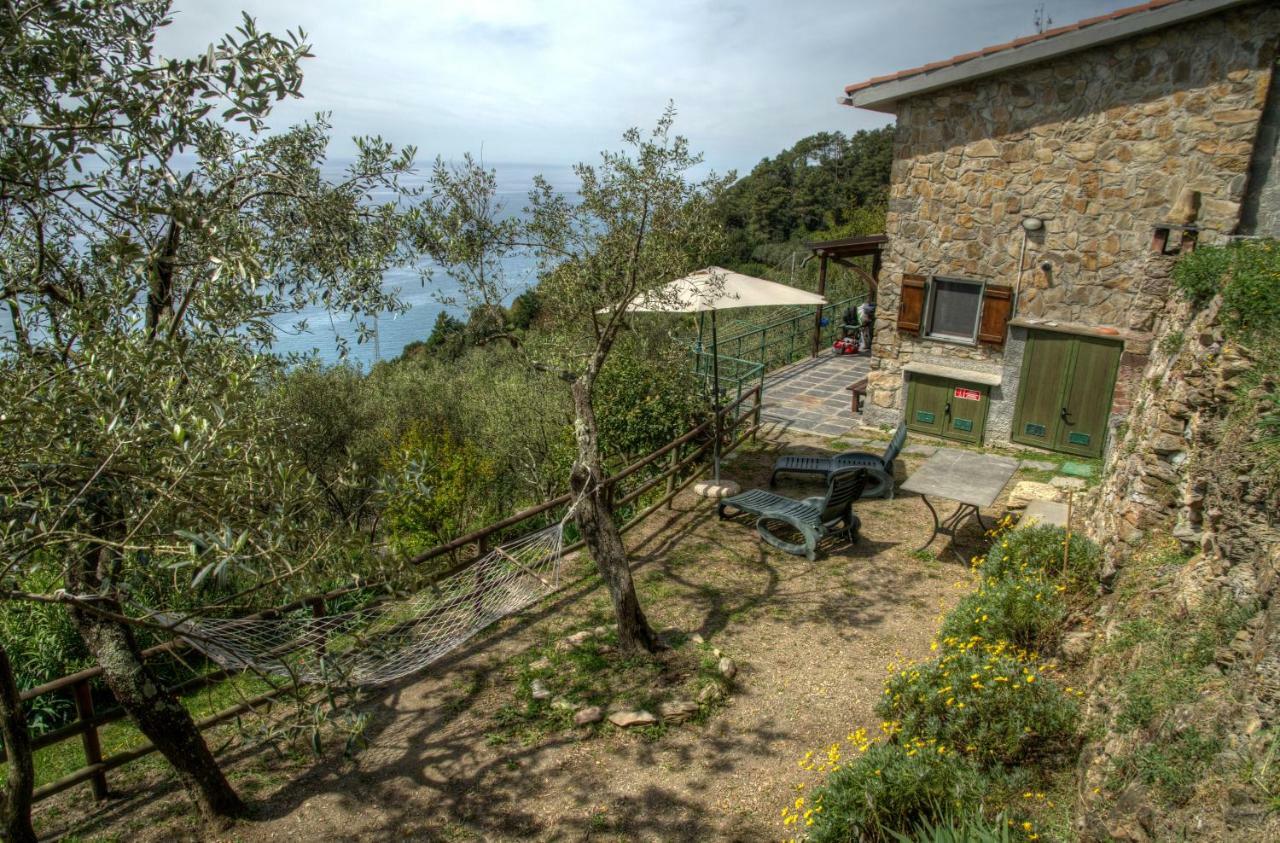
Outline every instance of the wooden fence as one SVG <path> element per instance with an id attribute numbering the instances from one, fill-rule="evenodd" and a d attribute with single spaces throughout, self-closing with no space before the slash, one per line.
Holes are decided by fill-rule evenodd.
<path id="1" fill-rule="evenodd" d="M 24 702 L 52 693 L 69 693 L 75 702 L 76 720 L 32 739 L 32 751 L 80 738 L 87 764 L 72 773 L 34 789 L 34 801 L 39 801 L 87 781 L 97 800 L 108 796 L 107 772 L 157 751 L 150 742 L 104 758 L 98 730 L 105 725 L 128 718 L 120 706 L 96 711 L 90 684 L 102 675 L 101 667 L 93 667 L 51 681 L 21 693 Z M 672 499 L 696 480 L 713 444 L 712 420 L 708 420 L 612 475 L 608 482 L 617 487 L 665 458 L 661 470 L 641 480 L 615 500 L 615 506 L 626 509 L 662 484 L 663 495 L 631 515 L 621 527 L 625 533 Z M 513 515 L 417 555 L 411 561 L 418 564 L 473 548 L 473 555 L 433 575 L 424 587 L 465 570 L 487 554 L 491 545 L 527 530 L 517 529 L 531 522 L 545 521 L 556 510 L 568 507 L 572 495 L 566 494 Z M 758 384 L 721 410 L 722 434 L 728 441 L 721 454 L 728 454 L 759 429 L 762 398 L 761 388 Z M 330 601 L 377 584 L 363 584 L 303 598 L 252 616 L 266 618 L 308 608 L 317 618 L 324 615 Z M 235 704 L 197 722 L 197 727 L 202 731 L 262 707 L 293 688 L 287 684 Z M 230 672 L 217 667 L 169 688 L 175 694 L 183 694 L 225 679 Z M 142 651 L 144 659 L 178 653 L 189 646 L 177 639 Z M 583 548 L 579 540 L 563 548 L 566 554 Z M 0 761 L 8 760 L 0 749 Z"/>

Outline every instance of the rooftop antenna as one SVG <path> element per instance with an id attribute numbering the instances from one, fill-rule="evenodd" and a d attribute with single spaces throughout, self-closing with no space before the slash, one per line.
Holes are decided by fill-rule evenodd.
<path id="1" fill-rule="evenodd" d="M 1053 23 L 1053 19 L 1046 14 L 1046 5 L 1042 3 L 1036 7 L 1034 14 L 1034 24 L 1038 34 L 1043 34 Z"/>

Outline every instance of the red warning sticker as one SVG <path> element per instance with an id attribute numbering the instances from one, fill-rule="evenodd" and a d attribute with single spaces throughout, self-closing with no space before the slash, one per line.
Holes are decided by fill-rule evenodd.
<path id="1" fill-rule="evenodd" d="M 981 400 L 981 392 L 975 389 L 958 387 L 954 389 L 954 397 L 960 399 L 976 401 Z"/>

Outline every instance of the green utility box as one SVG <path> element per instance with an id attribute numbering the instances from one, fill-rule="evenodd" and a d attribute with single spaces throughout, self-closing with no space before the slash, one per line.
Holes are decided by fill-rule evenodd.
<path id="1" fill-rule="evenodd" d="M 989 386 L 919 373 L 910 373 L 908 384 L 907 417 L 908 429 L 941 437 L 976 444 L 981 443 L 989 404 Z"/>

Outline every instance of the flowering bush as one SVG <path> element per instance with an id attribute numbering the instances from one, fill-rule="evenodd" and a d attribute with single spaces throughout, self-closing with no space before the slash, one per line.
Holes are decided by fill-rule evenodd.
<path id="1" fill-rule="evenodd" d="M 1031 575 L 1012 579 L 984 579 L 977 591 L 963 598 L 946 618 L 939 633 L 944 639 L 967 640 L 974 638 L 990 641 L 1003 641 L 1026 650 L 1051 650 L 1057 647 L 1068 610 L 1061 593 L 1065 586 L 1054 585 L 1041 576 Z"/>
<path id="2" fill-rule="evenodd" d="M 922 822 L 933 821 L 948 813 L 969 810 L 979 804 L 984 790 L 983 775 L 965 758 L 952 758 L 952 753 L 929 739 L 892 743 L 871 743 L 848 764 L 836 766 L 809 800 L 800 795 L 783 813 L 784 823 L 808 833 L 809 840 L 825 843 L 829 841 L 893 840 L 895 832 L 909 831 Z"/>
<path id="3" fill-rule="evenodd" d="M 1032 822 L 1021 818 L 990 826 L 983 819 L 983 793 L 1001 791 L 1027 774 L 1018 766 L 1059 759 L 1076 741 L 1081 691 L 1060 687 L 1035 651 L 1055 645 L 1067 615 L 1067 597 L 1091 590 L 1100 558 L 1093 543 L 1052 526 L 1009 531 L 1012 519 L 1006 518 L 989 534 L 994 542 L 985 559 L 973 559 L 980 585 L 944 619 L 931 660 L 893 665 L 878 707 L 884 740 L 870 740 L 861 728 L 846 738 L 857 755 L 846 762 L 844 745 L 834 744 L 817 757 L 811 752 L 799 762 L 803 769 L 828 774 L 809 800 L 802 793 L 782 811 L 783 821 L 815 841 L 914 840 L 923 828 L 951 834 L 955 817 L 965 818 L 956 839 L 1004 840 L 1014 833 L 1028 842 L 1040 837 Z M 1043 798 L 1043 793 L 1027 792 L 1025 798 Z"/>
<path id="4" fill-rule="evenodd" d="M 980 565 L 980 573 L 989 580 L 1020 579 L 1030 576 L 1056 578 L 1068 593 L 1075 595 L 1088 593 L 1093 589 L 1101 559 L 1098 547 L 1087 538 L 1075 533 L 1071 535 L 1065 575 L 1063 569 L 1066 534 L 1062 528 L 1048 525 L 1039 525 L 997 535 L 987 556 Z"/>
<path id="5" fill-rule="evenodd" d="M 898 726 L 905 737 L 937 741 L 939 755 L 948 751 L 974 759 L 985 766 L 1014 764 L 1056 754 L 1072 744 L 1080 713 L 1073 688 L 1065 691 L 1045 675 L 1044 667 L 1033 654 L 1017 650 L 1004 642 L 987 643 L 977 636 L 966 640 L 947 638 L 942 641 L 942 655 L 925 663 L 898 665 L 888 682 L 876 713 Z"/>

